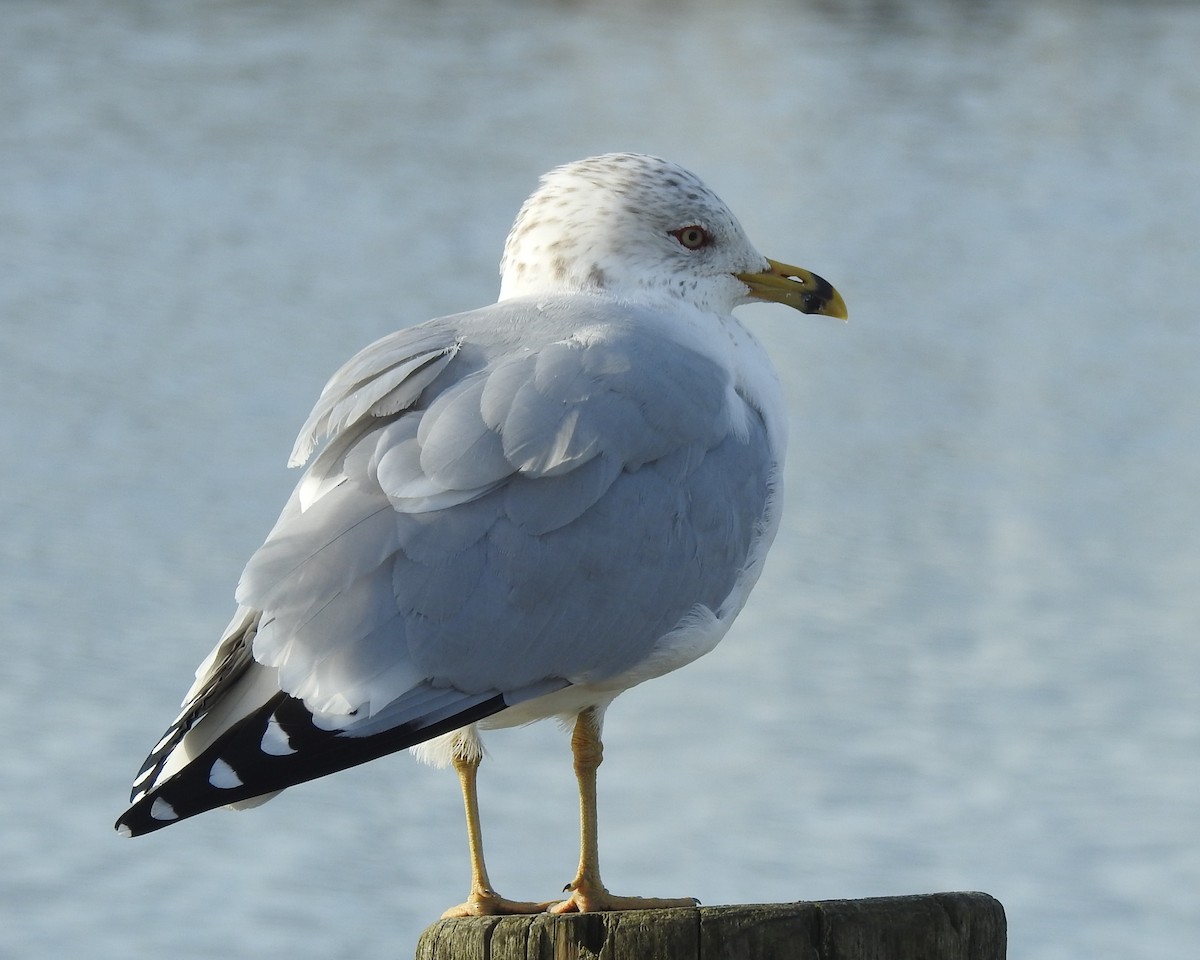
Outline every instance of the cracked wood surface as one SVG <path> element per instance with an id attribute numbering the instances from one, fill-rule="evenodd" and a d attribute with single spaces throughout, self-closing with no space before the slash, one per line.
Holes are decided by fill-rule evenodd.
<path id="1" fill-rule="evenodd" d="M 426 929 L 417 945 L 416 960 L 1005 960 L 1006 926 L 1002 904 L 985 893 L 959 892 L 866 899 L 645 910 L 611 913 L 458 918 L 440 921 Z"/>

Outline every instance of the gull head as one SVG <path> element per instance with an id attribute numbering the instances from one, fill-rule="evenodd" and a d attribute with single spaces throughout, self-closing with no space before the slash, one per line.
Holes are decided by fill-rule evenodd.
<path id="1" fill-rule="evenodd" d="M 804 270 L 769 260 L 757 251 L 726 204 L 691 172 L 667 160 L 639 154 L 615 153 L 584 159 L 552 170 L 523 205 L 507 238 L 501 265 L 501 298 L 589 293 L 629 300 L 680 300 L 706 312 L 726 315 L 736 306 L 755 300 L 773 300 L 806 312 L 845 317 L 845 304 L 829 284 Z"/>

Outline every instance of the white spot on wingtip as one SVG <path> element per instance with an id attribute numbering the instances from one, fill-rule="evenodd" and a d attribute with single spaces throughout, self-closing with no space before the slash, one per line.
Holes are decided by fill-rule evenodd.
<path id="1" fill-rule="evenodd" d="M 117 825 L 116 831 L 118 835 L 125 838 L 129 838 L 133 836 L 132 831 L 126 824 L 121 823 Z"/>
<path id="2" fill-rule="evenodd" d="M 170 804 L 162 798 L 156 798 L 150 809 L 150 815 L 153 819 L 161 821 L 170 821 L 178 819 L 178 815 Z"/>
<path id="3" fill-rule="evenodd" d="M 260 748 L 264 754 L 272 756 L 285 756 L 297 752 L 291 745 L 290 738 L 283 730 L 275 716 L 272 716 L 268 722 L 260 742 Z"/>
<path id="4" fill-rule="evenodd" d="M 210 771 L 209 781 L 210 785 L 218 789 L 231 789 L 242 785 L 242 781 L 232 767 L 224 759 L 216 759 Z"/>

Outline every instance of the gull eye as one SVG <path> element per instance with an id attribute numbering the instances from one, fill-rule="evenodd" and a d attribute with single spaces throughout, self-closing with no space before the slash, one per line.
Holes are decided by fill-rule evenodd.
<path id="1" fill-rule="evenodd" d="M 691 225 L 676 230 L 670 231 L 670 235 L 674 237 L 681 245 L 690 250 L 695 250 L 710 244 L 712 239 L 708 231 L 698 225 Z"/>

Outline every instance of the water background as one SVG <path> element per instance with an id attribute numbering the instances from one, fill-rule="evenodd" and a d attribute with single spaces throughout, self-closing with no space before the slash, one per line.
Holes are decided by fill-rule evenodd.
<path id="1" fill-rule="evenodd" d="M 325 379 L 351 352 L 398 326 L 493 301 L 503 235 L 538 174 L 556 163 L 618 148 L 655 152 L 690 165 L 730 203 L 763 253 L 819 271 L 846 295 L 850 325 L 761 306 L 742 311 L 780 366 L 792 415 L 788 510 L 767 571 L 740 622 L 713 656 L 623 697 L 609 713 L 600 805 L 605 878 L 616 893 L 698 897 L 708 905 L 984 889 L 1006 904 L 1014 959 L 1193 958 L 1200 936 L 1200 185 L 1200 6 L 1094 0 L 731 3 L 177 2 L 8 2 L 0 35 L 0 610 L 4 667 L 0 684 L 0 956 L 18 958 L 405 958 L 425 925 L 467 892 L 465 845 L 455 778 L 401 756 L 296 789 L 252 813 L 213 813 L 136 842 L 110 832 L 134 774 L 229 615 L 236 574 L 269 528 L 295 477 L 283 468 L 293 437 Z M 549 898 L 572 876 L 576 854 L 575 802 L 566 740 L 554 724 L 493 735 L 481 785 L 492 879 L 510 897 Z"/>

